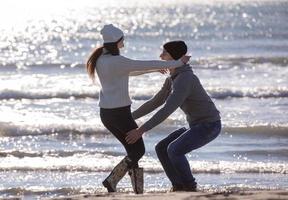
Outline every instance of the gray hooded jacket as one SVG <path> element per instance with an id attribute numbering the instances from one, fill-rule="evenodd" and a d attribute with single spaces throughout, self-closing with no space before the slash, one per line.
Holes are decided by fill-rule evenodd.
<path id="1" fill-rule="evenodd" d="M 176 68 L 174 73 L 169 77 L 165 81 L 164 85 L 158 93 L 145 103 L 132 113 L 133 118 L 136 119 L 141 117 L 151 112 L 160 106 L 163 105 L 149 120 L 142 125 L 142 127 L 145 132 L 153 128 L 158 125 L 167 118 L 179 107 L 181 108 L 186 115 L 186 118 L 190 126 L 197 124 L 197 123 L 212 122 L 220 120 L 220 115 L 215 105 L 204 89 L 199 80 L 197 76 L 193 73 L 192 69 L 189 65 L 185 65 L 182 67 Z"/>

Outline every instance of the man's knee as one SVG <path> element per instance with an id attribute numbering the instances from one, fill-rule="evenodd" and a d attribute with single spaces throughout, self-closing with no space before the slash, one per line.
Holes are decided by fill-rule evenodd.
<path id="1" fill-rule="evenodd" d="M 155 150 L 157 154 L 164 152 L 166 152 L 167 148 L 168 145 L 162 140 L 163 141 L 161 141 L 155 146 Z"/>
<path id="2" fill-rule="evenodd" d="M 169 158 L 172 158 L 178 155 L 179 154 L 177 150 L 177 145 L 176 147 L 175 143 L 172 143 L 168 145 L 167 149 L 167 153 Z"/>

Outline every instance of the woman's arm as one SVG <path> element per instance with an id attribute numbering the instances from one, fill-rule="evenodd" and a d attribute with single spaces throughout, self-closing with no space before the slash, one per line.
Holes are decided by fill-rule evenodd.
<path id="1" fill-rule="evenodd" d="M 163 105 L 166 100 L 170 94 L 171 93 L 171 89 L 172 81 L 170 77 L 167 77 L 160 91 L 149 100 L 143 104 L 138 108 L 134 111 L 132 113 L 133 118 L 136 119 L 146 115 L 154 110 L 160 106 Z"/>
<path id="2" fill-rule="evenodd" d="M 185 56 L 179 60 L 175 61 L 176 60 L 168 61 L 164 61 L 154 60 L 150 61 L 138 60 L 134 60 L 127 58 L 123 56 L 117 56 L 117 65 L 123 69 L 121 70 L 124 70 L 130 73 L 130 72 L 137 71 L 142 71 L 159 69 L 172 68 L 174 68 L 182 66 L 189 61 L 190 57 L 189 56 Z"/>
<path id="3" fill-rule="evenodd" d="M 129 73 L 129 76 L 137 76 L 141 75 L 155 72 L 159 72 L 159 70 L 157 69 L 153 69 L 155 70 L 151 70 L 139 71 L 133 71 Z"/>

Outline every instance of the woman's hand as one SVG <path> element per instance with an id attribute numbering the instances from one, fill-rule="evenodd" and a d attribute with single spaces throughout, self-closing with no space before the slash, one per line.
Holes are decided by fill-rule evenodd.
<path id="1" fill-rule="evenodd" d="M 181 57 L 181 61 L 185 64 L 187 64 L 191 57 L 192 56 L 187 56 L 185 55 Z"/>
<path id="2" fill-rule="evenodd" d="M 161 69 L 157 71 L 161 73 L 161 74 L 165 74 L 169 73 L 169 69 Z"/>
<path id="3" fill-rule="evenodd" d="M 125 139 L 128 144 L 133 144 L 139 139 L 142 137 L 143 133 L 140 129 L 134 129 L 130 131 L 125 135 L 127 135 Z"/>

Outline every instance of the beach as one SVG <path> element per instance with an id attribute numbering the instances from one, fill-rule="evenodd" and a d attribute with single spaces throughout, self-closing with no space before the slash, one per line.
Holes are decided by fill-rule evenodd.
<path id="1" fill-rule="evenodd" d="M 287 199 L 288 177 L 288 43 L 288 0 L 257 0 L 253 1 L 233 0 L 170 0 L 122 0 L 120 5 L 119 0 L 74 0 L 70 2 L 54 0 L 47 1 L 29 0 L 12 0 L 0 2 L 0 199 L 16 198 L 26 200 L 67 198 L 94 199 L 275 199 Z M 182 127 L 189 128 L 183 110 L 178 109 L 161 124 L 144 134 L 145 154 L 139 162 L 139 166 L 144 168 L 144 195 L 135 195 L 131 193 L 130 177 L 126 176 L 118 184 L 119 194 L 108 195 L 101 183 L 116 165 L 127 154 L 122 145 L 102 124 L 98 105 L 101 86 L 97 78 L 94 84 L 88 77 L 85 65 L 87 59 L 94 48 L 100 46 L 103 42 L 99 32 L 104 25 L 111 23 L 124 31 L 124 47 L 119 54 L 131 59 L 148 60 L 158 60 L 164 43 L 173 40 L 182 40 L 186 42 L 191 60 L 191 68 L 215 104 L 221 115 L 222 129 L 220 135 L 213 141 L 201 148 L 186 154 L 194 177 L 199 185 L 199 193 L 166 193 L 172 185 L 163 170 L 155 151 L 155 145 L 173 131 Z M 132 103 L 131 110 L 135 110 L 159 91 L 168 75 L 157 73 L 129 77 L 129 91 Z M 150 119 L 155 111 L 135 121 L 139 126 Z"/>
<path id="2" fill-rule="evenodd" d="M 68 199 L 75 200 L 91 200 L 96 199 L 111 200 L 115 199 L 120 200 L 130 200 L 128 199 L 135 200 L 176 200 L 174 199 L 181 200 L 221 200 L 278 200 L 284 200 L 288 199 L 288 190 L 277 190 L 263 191 L 259 190 L 257 191 L 252 191 L 230 192 L 190 192 L 156 193 L 147 193 L 139 195 L 118 193 L 114 194 L 106 194 L 84 195 L 72 196 L 70 197 L 56 198 L 53 200 L 70 200 Z"/>

